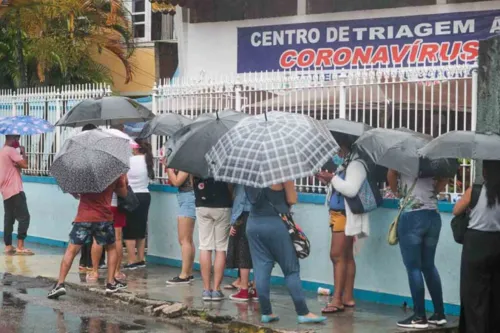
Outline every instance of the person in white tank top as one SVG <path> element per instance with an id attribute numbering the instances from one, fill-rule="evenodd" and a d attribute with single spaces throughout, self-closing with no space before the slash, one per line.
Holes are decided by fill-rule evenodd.
<path id="1" fill-rule="evenodd" d="M 483 161 L 483 175 L 485 183 L 482 187 L 478 197 L 474 199 L 478 201 L 470 213 L 469 225 L 464 237 L 461 263 L 460 294 L 461 303 L 460 332 L 475 333 L 485 333 L 500 332 L 500 202 L 500 161 Z M 467 211 L 473 201 L 472 197 L 475 192 L 472 187 L 467 189 L 459 202 L 454 206 L 453 215 L 459 215 Z"/>

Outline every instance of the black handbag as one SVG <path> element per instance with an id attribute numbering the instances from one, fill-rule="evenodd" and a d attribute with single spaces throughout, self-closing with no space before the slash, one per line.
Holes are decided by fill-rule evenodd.
<path id="1" fill-rule="evenodd" d="M 471 201 L 467 210 L 461 214 L 454 217 L 451 222 L 451 227 L 454 239 L 458 244 L 463 244 L 464 238 L 469 224 L 470 218 L 470 214 L 471 210 L 475 207 L 478 201 L 483 185 L 479 184 L 476 184 L 472 186 Z"/>
<path id="2" fill-rule="evenodd" d="M 127 189 L 127 196 L 123 198 L 122 197 L 118 197 L 118 209 L 123 212 L 132 212 L 136 210 L 139 206 L 139 201 L 137 197 L 130 186 L 128 186 Z"/>

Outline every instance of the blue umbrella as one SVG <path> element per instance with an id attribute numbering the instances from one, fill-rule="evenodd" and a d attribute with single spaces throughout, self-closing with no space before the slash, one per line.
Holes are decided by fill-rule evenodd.
<path id="1" fill-rule="evenodd" d="M 45 120 L 39 118 L 28 116 L 14 116 L 12 117 L 6 117 L 0 120 L 0 135 L 34 135 L 41 134 L 54 131 L 54 126 Z"/>

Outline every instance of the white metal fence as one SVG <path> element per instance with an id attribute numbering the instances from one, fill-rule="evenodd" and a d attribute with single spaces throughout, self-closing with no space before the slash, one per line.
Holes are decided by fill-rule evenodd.
<path id="1" fill-rule="evenodd" d="M 170 81 L 163 80 L 152 90 L 152 109 L 155 114 L 177 112 L 190 117 L 219 110 L 231 109 L 252 114 L 275 110 L 307 114 L 320 120 L 340 117 L 369 124 L 375 127 L 393 128 L 404 127 L 436 137 L 451 130 L 475 130 L 477 98 L 477 74 L 473 65 L 455 65 L 451 66 L 338 71 L 306 71 L 255 73 L 231 76 L 188 78 Z M 16 94 L 10 91 L 0 91 L 0 116 L 17 115 L 32 115 L 46 119 L 54 123 L 78 101 L 110 94 L 109 88 L 102 85 L 71 86 L 58 90 L 50 88 L 30 89 L 21 91 Z M 47 175 L 52 159 L 61 142 L 71 134 L 72 130 L 57 129 L 55 133 L 24 139 L 30 159 L 30 167 L 26 172 L 35 175 Z M 463 160 L 460 173 L 446 191 L 452 196 L 463 191 L 472 181 L 471 163 Z M 313 178 L 297 180 L 299 190 L 310 192 L 321 192 L 324 188 Z M 164 145 L 167 138 L 155 137 L 152 141 L 155 153 Z M 158 163 L 157 176 L 160 181 L 165 181 L 165 175 Z"/>
<path id="2" fill-rule="evenodd" d="M 252 73 L 234 76 L 223 76 L 215 78 L 201 76 L 197 79 L 184 79 L 161 82 L 153 91 L 153 111 L 158 114 L 170 112 L 178 112 L 189 117 L 195 117 L 202 113 L 226 109 L 233 109 L 251 114 L 259 114 L 266 111 L 277 110 L 307 114 L 314 118 L 321 120 L 340 117 L 356 121 L 362 121 L 374 127 L 393 128 L 404 127 L 436 137 L 451 130 L 475 130 L 477 83 L 477 74 L 474 65 L 453 65 L 449 66 L 340 71 L 307 71 Z M 470 161 L 463 161 L 459 174 L 446 190 L 451 197 L 463 191 L 472 180 L 471 165 Z M 297 181 L 298 188 L 303 191 L 312 192 L 320 192 L 325 189 L 313 177 Z M 156 138 L 153 143 L 157 147 L 162 147 L 166 138 Z M 163 178 L 163 173 L 159 172 L 159 178 Z"/>

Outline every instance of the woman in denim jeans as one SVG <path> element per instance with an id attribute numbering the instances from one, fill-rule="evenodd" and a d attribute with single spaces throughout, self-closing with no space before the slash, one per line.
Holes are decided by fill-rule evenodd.
<path id="1" fill-rule="evenodd" d="M 179 210 L 177 219 L 178 231 L 178 239 L 181 247 L 182 263 L 182 267 L 180 275 L 173 278 L 167 281 L 167 284 L 172 285 L 176 285 L 189 284 L 194 278 L 192 274 L 195 254 L 195 248 L 193 240 L 193 235 L 196 216 L 195 199 L 192 182 L 192 178 L 188 173 L 181 171 L 177 171 L 173 169 L 167 169 L 168 179 L 172 185 L 178 187 L 179 191 L 177 196 L 178 200 Z"/>
<path id="2" fill-rule="evenodd" d="M 392 191 L 399 196 L 403 197 L 411 195 L 410 202 L 400 218 L 398 225 L 398 235 L 400 248 L 404 264 L 407 270 L 411 294 L 414 305 L 414 314 L 410 317 L 397 323 L 398 327 L 423 329 L 428 328 L 429 323 L 440 326 L 446 324 L 443 301 L 441 280 L 434 262 L 442 224 L 440 215 L 438 211 L 437 196 L 446 186 L 448 179 L 421 178 L 415 179 L 411 177 L 399 174 L 394 170 L 388 170 L 388 182 Z M 434 305 L 434 314 L 427 320 L 425 306 L 425 291 L 424 278 Z"/>

